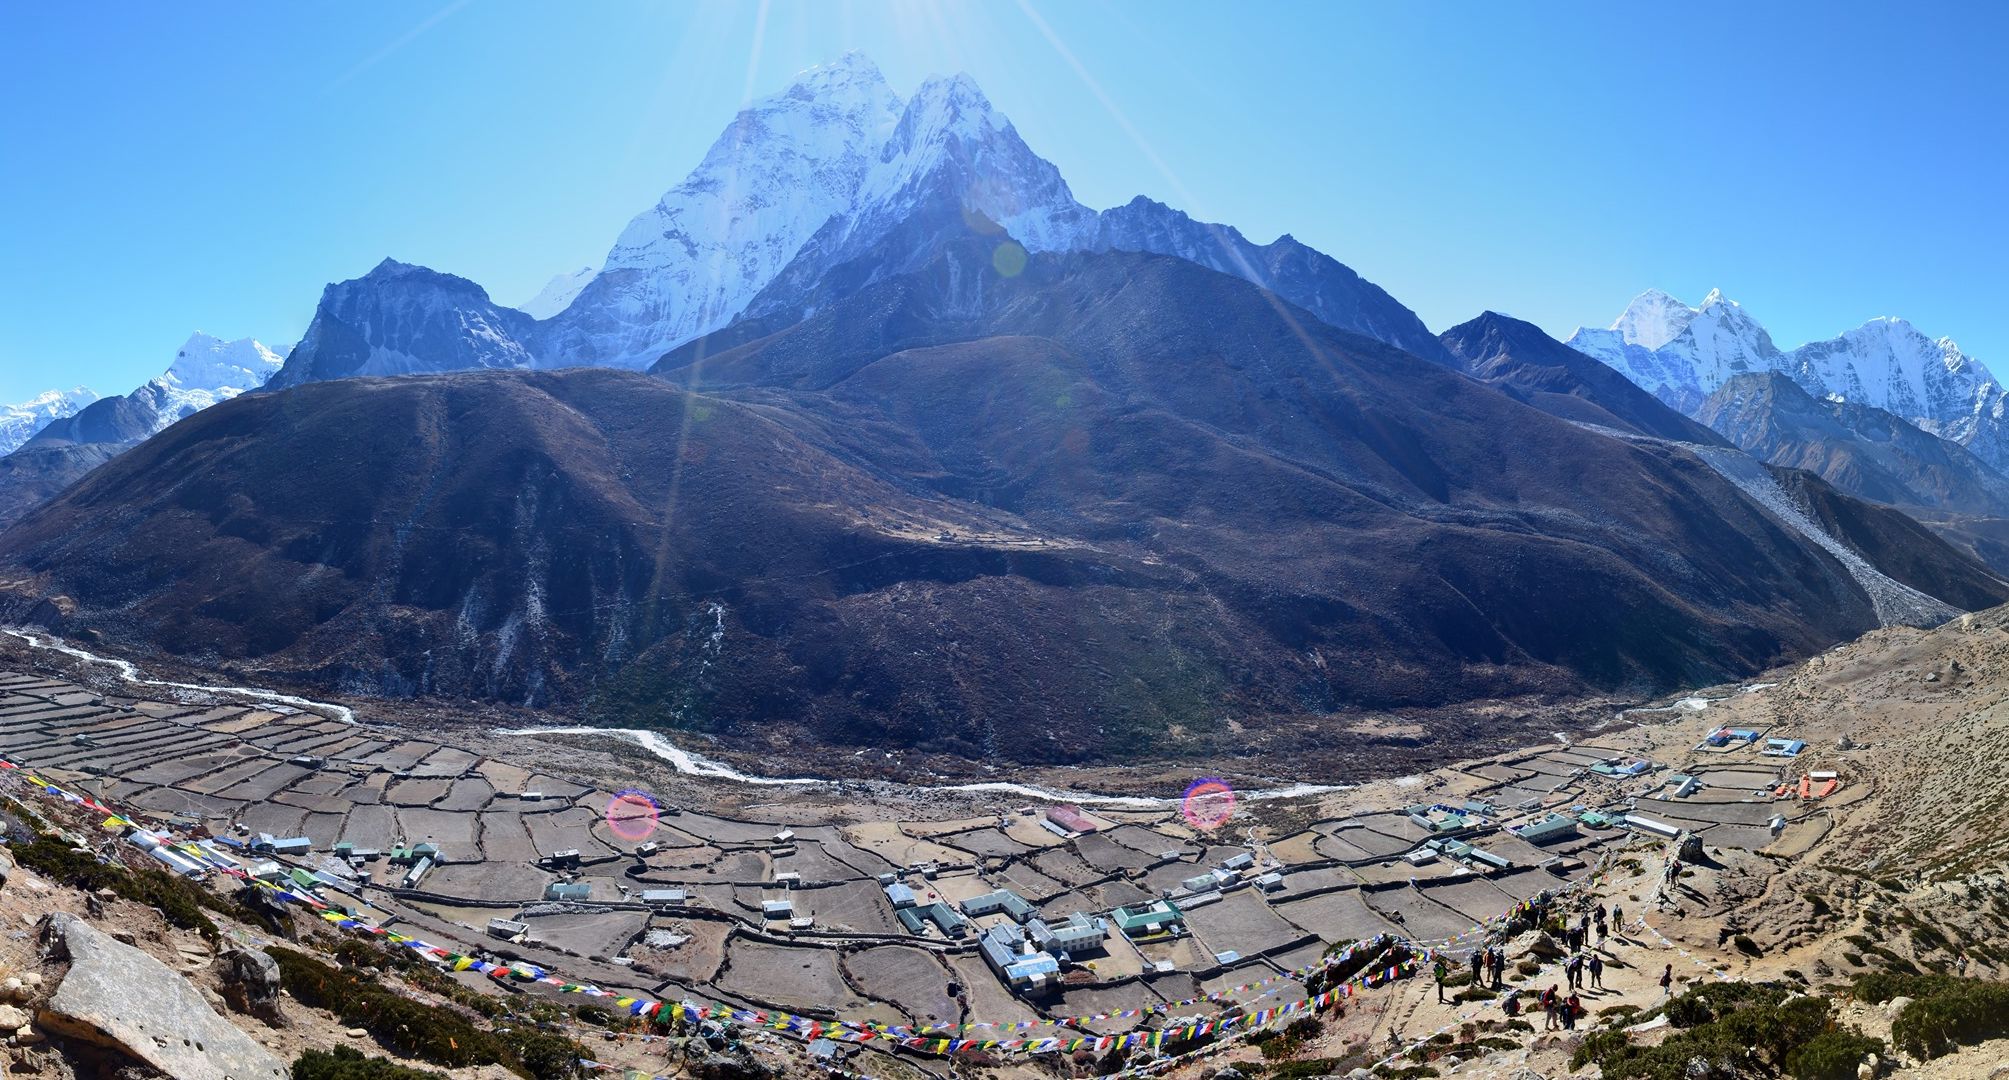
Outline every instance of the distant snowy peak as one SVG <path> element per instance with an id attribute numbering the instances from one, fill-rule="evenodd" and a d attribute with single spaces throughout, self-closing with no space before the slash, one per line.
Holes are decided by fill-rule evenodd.
<path id="1" fill-rule="evenodd" d="M 283 363 L 282 357 L 252 337 L 228 341 L 198 331 L 178 350 L 176 358 L 159 380 L 184 391 L 242 391 L 262 385 Z"/>
<path id="2" fill-rule="evenodd" d="M 94 391 L 81 386 L 66 390 L 48 390 L 24 402 L 0 406 L 0 457 L 11 453 L 48 423 L 71 416 L 99 398 Z"/>
<path id="3" fill-rule="evenodd" d="M 1706 398 L 1735 376 L 1749 372 L 1782 372 L 1814 397 L 1881 408 L 1970 447 L 1996 468 L 2009 467 L 2009 431 L 2002 416 L 2004 392 L 1981 362 L 1965 355 L 1950 338 L 1932 339 L 1901 318 L 1875 318 L 1834 338 L 1780 351 L 1762 326 L 1738 304 L 1714 290 L 1693 309 L 1656 289 L 1636 298 L 1608 330 L 1578 329 L 1568 344 L 1612 366 L 1675 407 L 1693 416 Z"/>
<path id="4" fill-rule="evenodd" d="M 266 384 L 281 368 L 281 356 L 253 338 L 226 340 L 198 331 L 183 344 L 162 374 L 124 395 L 90 399 L 87 404 L 45 424 L 25 446 L 105 444 L 127 445 L 154 435 L 187 416 Z"/>
<path id="5" fill-rule="evenodd" d="M 550 279 L 536 295 L 526 302 L 516 305 L 517 309 L 539 320 L 549 319 L 570 305 L 578 295 L 599 273 L 595 267 L 587 266 L 571 272 L 559 274 Z"/>
<path id="6" fill-rule="evenodd" d="M 1679 336 L 1699 313 L 1663 291 L 1651 289 L 1637 296 L 1610 327 L 1623 342 L 1639 345 L 1650 350 L 1662 347 Z M 1711 297 L 1719 297 L 1719 293 L 1712 290 Z"/>
<path id="7" fill-rule="evenodd" d="M 247 391 L 261 387 L 282 368 L 283 358 L 253 338 L 226 340 L 198 331 L 182 346 L 166 372 L 132 393 L 134 399 L 145 399 L 156 413 L 155 431 L 163 430 L 182 418 Z"/>

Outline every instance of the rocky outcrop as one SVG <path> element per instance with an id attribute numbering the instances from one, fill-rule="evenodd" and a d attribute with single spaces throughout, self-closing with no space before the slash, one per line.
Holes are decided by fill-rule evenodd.
<path id="1" fill-rule="evenodd" d="M 289 1074 L 284 1062 L 214 1012 L 196 987 L 154 958 L 136 948 L 124 945 L 68 913 L 55 913 L 43 922 L 43 948 L 52 958 L 68 960 L 69 967 L 49 1001 L 40 1008 L 39 1021 L 49 1032 L 126 1055 L 179 1080 L 284 1080 Z"/>
<path id="2" fill-rule="evenodd" d="M 223 999 L 236 1011 L 260 1018 L 273 1026 L 285 1026 L 285 1020 L 280 1010 L 281 976 L 277 962 L 267 953 L 254 950 L 232 950 L 217 957 Z"/>

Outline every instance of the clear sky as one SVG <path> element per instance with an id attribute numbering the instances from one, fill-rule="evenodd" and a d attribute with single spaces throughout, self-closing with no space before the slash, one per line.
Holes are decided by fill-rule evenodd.
<path id="1" fill-rule="evenodd" d="M 1849 3 L 1331 3 L 1234 5 L 1033 0 L 707 4 L 350 0 L 341 4 L 5 5 L 0 29 L 0 402 L 70 383 L 121 393 L 159 372 L 192 329 L 289 345 L 305 327 L 324 283 L 360 275 L 386 255 L 474 278 L 505 304 L 524 301 L 553 273 L 599 262 L 621 226 L 687 173 L 743 101 L 778 90 L 795 71 L 855 47 L 872 56 L 903 95 L 928 74 L 967 71 L 1091 207 L 1147 194 L 1266 241 L 1285 231 L 1355 267 L 1440 329 L 1492 307 L 1556 332 L 1610 321 L 1632 295 L 1651 285 L 1693 301 L 1720 285 L 1790 346 L 1886 314 L 1903 315 L 2009 374 L 2009 144 L 2008 5 Z"/>

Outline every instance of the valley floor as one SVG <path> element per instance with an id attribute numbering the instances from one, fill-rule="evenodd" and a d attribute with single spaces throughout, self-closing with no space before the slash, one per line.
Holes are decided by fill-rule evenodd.
<path id="1" fill-rule="evenodd" d="M 1488 935 L 1509 945 L 1508 986 L 1531 992 L 1563 980 L 1560 954 L 1540 935 L 1507 936 L 1495 921 L 1546 895 L 1562 907 L 1622 904 L 1620 931 L 1597 948 L 1607 968 L 1578 1031 L 1517 1030 L 1499 995 L 1452 987 L 1465 1001 L 1438 1005 L 1428 972 L 1350 994 L 1277 1057 L 1345 1069 L 1426 1059 L 1466 1075 L 1560 1075 L 1588 1026 L 1653 1008 L 1667 964 L 1682 987 L 1718 979 L 1777 980 L 1817 988 L 1892 967 L 1999 977 L 2009 959 L 2002 873 L 2009 836 L 1990 816 L 2009 789 L 2009 640 L 1999 615 L 1984 613 L 1933 631 L 1882 630 L 1759 684 L 1719 689 L 1523 750 L 1294 798 L 1245 799 L 1214 829 L 1209 806 L 1089 801 L 1078 818 L 1021 794 L 869 783 L 758 785 L 685 775 L 632 743 L 602 735 L 509 735 L 344 720 L 297 706 L 112 681 L 104 669 L 14 647 L 0 658 L 0 750 L 6 796 L 50 813 L 27 772 L 116 809 L 162 835 L 220 838 L 203 850 L 244 872 L 267 860 L 301 878 L 298 894 L 478 961 L 538 965 L 551 982 L 455 974 L 465 991 L 577 1005 L 581 983 L 641 1001 L 688 1002 L 763 1016 L 741 1032 L 753 1060 L 792 1073 L 829 1068 L 885 1078 L 947 1073 L 937 1048 L 803 1038 L 878 1025 L 909 1038 L 995 1040 L 968 1053 L 998 1073 L 1092 1073 L 1149 1059 L 1097 1039 L 1178 1027 L 1180 1018 L 1254 1014 L 1307 999 L 1329 949 L 1383 936 L 1439 949 L 1455 971 Z M 1102 941 L 1065 965 L 1052 992 L 1014 994 L 986 964 L 974 939 L 1013 916 L 990 908 L 1017 902 L 1049 925 L 1078 913 L 1112 920 Z M 136 943 L 194 980 L 212 982 L 219 947 L 122 904 L 103 919 L 135 928 Z M 689 1068 L 686 1046 L 576 1025 L 596 1061 L 665 1076 Z M 5 893 L 15 919 L 87 906 L 60 885 L 20 872 Z M 1237 1039 L 1150 1068 L 1180 1074 L 1264 1062 L 1252 1040 Z M 307 1017 L 286 1035 L 252 1029 L 283 1054 L 320 1041 L 362 1044 L 317 1010 L 291 1007 Z M 146 866 L 145 857 L 60 802 L 50 816 L 115 861 Z M 1176 933 L 1123 932 L 1116 919 L 1165 897 L 1178 908 Z M 298 920 L 295 935 L 325 954 L 345 933 L 324 920 Z M 1978 1073 L 1926 1062 L 1921 1076 L 1986 1075 L 1987 1044 L 1959 1053 Z M 1873 1035 L 1889 1031 L 1888 1011 L 1851 1005 L 1847 1018 Z M 20 940 L 0 943 L 0 960 L 23 972 L 42 963 Z M 259 835 L 306 839 L 301 853 L 245 852 Z M 1701 845 L 1677 878 L 1666 878 L 1679 832 Z M 1804 742 L 1794 758 L 1762 753 L 1771 738 Z M 438 849 L 431 866 L 392 854 L 424 843 Z M 1064 1052 L 1027 1055 L 1017 1043 L 1051 1038 Z M 269 940 L 251 927 L 230 927 L 240 944 Z M 1712 747 L 1710 735 L 1728 728 L 1753 733 Z M 780 1013 L 804 1018 L 797 1028 L 774 1031 Z M 1194 775 L 1163 780 L 1173 800 Z M 912 917 L 899 886 L 935 921 Z"/>

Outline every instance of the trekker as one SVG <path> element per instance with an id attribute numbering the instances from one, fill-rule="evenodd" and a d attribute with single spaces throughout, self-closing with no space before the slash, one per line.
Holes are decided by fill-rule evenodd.
<path id="1" fill-rule="evenodd" d="M 1556 985 L 1552 984 L 1540 995 L 1540 1002 L 1545 1016 L 1544 1031 L 1550 1031 L 1555 1030 L 1557 1017 L 1557 1008 L 1560 1001 Z"/>
<path id="2" fill-rule="evenodd" d="M 1591 985 L 1599 989 L 1603 989 L 1601 978 L 1604 967 L 1604 963 L 1600 955 L 1594 953 L 1589 957 L 1588 968 L 1590 973 Z"/>
<path id="3" fill-rule="evenodd" d="M 1611 908 L 1611 922 L 1615 932 L 1623 929 L 1623 923 L 1621 909 L 1619 904 L 1614 902 Z"/>
<path id="4" fill-rule="evenodd" d="M 1503 979 L 1506 960 L 1503 946 L 1495 946 L 1492 951 L 1492 978 L 1494 989 L 1503 987 Z"/>
<path id="5" fill-rule="evenodd" d="M 1575 1030 L 1576 1020 L 1583 1012 L 1583 1007 L 1579 995 L 1573 992 L 1569 996 L 1563 1005 L 1565 1018 L 1564 1025 L 1567 1030 Z"/>
<path id="6" fill-rule="evenodd" d="M 1446 1003 L 1445 989 L 1448 972 L 1448 967 L 1441 957 L 1434 964 L 1433 971 L 1437 994 L 1437 1003 Z"/>
<path id="7" fill-rule="evenodd" d="M 1604 949 L 1608 933 L 1607 923 L 1601 920 L 1596 924 L 1597 942 L 1597 948 Z"/>
<path id="8" fill-rule="evenodd" d="M 1577 953 L 1568 959 L 1565 964 L 1566 981 L 1570 989 L 1574 990 L 1582 984 L 1583 957 L 1581 953 Z"/>
<path id="9" fill-rule="evenodd" d="M 1485 950 L 1475 947 L 1470 956 L 1471 985 L 1476 987 L 1482 985 L 1482 973 L 1485 956 Z"/>
<path id="10" fill-rule="evenodd" d="M 1671 996 L 1671 988 L 1673 980 L 1671 963 L 1668 963 L 1659 981 L 1659 985 L 1661 986 L 1663 999 Z"/>

